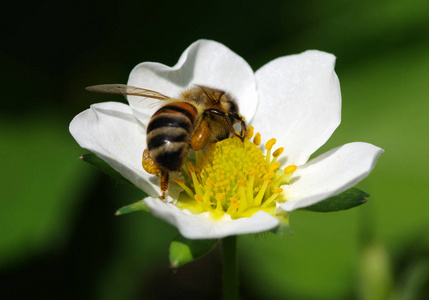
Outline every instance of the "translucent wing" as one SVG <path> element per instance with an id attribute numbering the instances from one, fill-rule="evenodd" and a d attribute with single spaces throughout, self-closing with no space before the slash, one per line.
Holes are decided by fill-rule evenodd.
<path id="1" fill-rule="evenodd" d="M 87 87 L 86 90 L 96 92 L 127 95 L 131 95 L 161 100 L 170 100 L 170 97 L 164 95 L 158 92 L 146 89 L 136 87 L 123 84 L 105 84 L 92 86 Z"/>

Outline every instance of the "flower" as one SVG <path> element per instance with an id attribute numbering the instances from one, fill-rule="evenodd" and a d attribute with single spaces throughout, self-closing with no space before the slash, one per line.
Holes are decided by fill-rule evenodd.
<path id="1" fill-rule="evenodd" d="M 143 200 L 153 214 L 177 227 L 184 237 L 192 239 L 208 239 L 240 234 L 253 233 L 269 230 L 279 225 L 281 217 L 294 210 L 312 205 L 351 188 L 370 173 L 383 150 L 373 145 L 361 142 L 349 143 L 331 150 L 309 161 L 310 156 L 326 142 L 340 123 L 341 115 L 341 98 L 339 81 L 334 71 L 335 56 L 314 50 L 275 59 L 254 72 L 242 58 L 220 43 L 208 40 L 199 40 L 189 46 L 184 52 L 175 66 L 170 67 L 157 63 L 147 62 L 137 65 L 130 74 L 128 85 L 149 89 L 172 97 L 177 96 L 180 91 L 195 84 L 205 85 L 228 91 L 238 99 L 241 114 L 265 139 L 275 137 L 277 146 L 285 149 L 281 157 L 271 155 L 272 139 L 265 144 L 266 154 L 270 159 L 264 172 L 271 172 L 269 176 L 279 179 L 279 167 L 288 169 L 286 181 L 278 179 L 277 186 L 269 185 L 262 201 L 270 199 L 270 210 L 261 208 L 249 214 L 242 213 L 245 208 L 239 208 L 237 196 L 231 196 L 225 201 L 225 195 L 213 196 L 211 200 L 212 208 L 204 211 L 183 200 L 187 193 L 183 190 L 187 184 L 191 187 L 192 180 L 175 179 L 177 184 L 171 184 L 167 199 L 163 201 L 159 199 L 159 188 L 157 178 L 145 172 L 141 165 L 142 153 L 146 146 L 146 126 L 156 108 L 148 108 L 147 101 L 135 96 L 127 96 L 129 105 L 116 102 L 107 102 L 95 104 L 75 117 L 70 124 L 70 132 L 79 144 L 99 156 L 130 181 L 150 196 Z M 207 175 L 204 188 L 198 194 L 194 183 L 194 190 L 187 194 L 189 199 L 193 197 L 203 205 L 204 191 L 215 185 Z M 184 165 L 202 177 L 205 169 L 197 161 L 194 165 Z M 238 178 L 236 190 L 251 184 Z M 213 207 L 222 207 L 230 213 L 214 214 Z M 260 138 L 259 134 L 251 144 L 249 137 L 245 140 L 256 148 Z M 206 160 L 215 161 L 213 150 Z M 261 179 L 258 189 L 262 189 L 265 181 Z M 254 175 L 250 169 L 247 180 Z M 240 139 L 233 138 L 224 143 Z M 215 143 L 221 148 L 225 144 Z"/>

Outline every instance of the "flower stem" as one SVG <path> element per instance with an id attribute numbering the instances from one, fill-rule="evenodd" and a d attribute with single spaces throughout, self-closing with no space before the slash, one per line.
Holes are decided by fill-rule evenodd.
<path id="1" fill-rule="evenodd" d="M 237 236 L 230 236 L 222 239 L 223 255 L 223 290 L 224 300 L 236 300 L 239 298 L 238 275 L 238 270 L 237 247 Z"/>

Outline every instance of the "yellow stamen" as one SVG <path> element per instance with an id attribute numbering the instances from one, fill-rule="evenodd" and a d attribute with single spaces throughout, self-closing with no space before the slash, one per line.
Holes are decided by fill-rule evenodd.
<path id="1" fill-rule="evenodd" d="M 198 181 L 196 173 L 196 169 L 195 168 L 192 164 L 193 163 L 188 162 L 188 167 L 191 173 L 191 175 L 193 186 L 197 194 L 204 194 Z"/>
<path id="2" fill-rule="evenodd" d="M 250 175 L 248 176 L 253 176 L 259 173 L 259 171 L 258 170 L 254 170 L 248 174 Z"/>
<path id="3" fill-rule="evenodd" d="M 204 202 L 204 200 L 202 196 L 198 194 L 195 194 L 194 198 L 197 202 L 202 208 L 203 210 L 208 211 L 212 211 L 212 210 L 211 206 Z M 182 208 L 186 208 L 186 204 L 185 206 Z"/>
<path id="4" fill-rule="evenodd" d="M 238 180 L 237 182 L 239 186 L 241 186 L 245 187 L 246 185 L 246 181 L 244 180 Z"/>
<path id="5" fill-rule="evenodd" d="M 258 171 L 254 170 L 249 175 L 249 179 L 246 191 L 246 198 L 247 198 L 250 205 L 253 203 L 253 188 L 256 174 L 258 174 Z"/>
<path id="6" fill-rule="evenodd" d="M 263 177 L 263 178 L 261 179 L 266 180 L 270 179 L 275 176 L 275 173 L 271 171 L 271 172 L 266 173 Z"/>
<path id="7" fill-rule="evenodd" d="M 278 162 L 273 162 L 275 163 L 271 163 L 269 167 L 269 171 L 272 172 L 276 170 L 280 165 L 280 163 Z"/>
<path id="8" fill-rule="evenodd" d="M 179 184 L 185 184 L 185 181 L 179 178 L 175 177 L 174 176 L 173 181 L 174 181 Z"/>
<path id="9" fill-rule="evenodd" d="M 179 184 L 192 199 L 194 196 L 194 194 L 192 190 L 187 186 L 186 187 L 185 181 L 175 177 L 174 176 L 173 181 Z"/>
<path id="10" fill-rule="evenodd" d="M 196 198 L 194 199 L 201 203 L 203 203 L 204 202 L 202 196 L 198 195 L 200 194 L 195 194 L 194 198 Z"/>
<path id="11" fill-rule="evenodd" d="M 236 198 L 232 197 L 230 199 L 230 205 L 227 211 L 227 213 L 231 214 L 236 211 L 239 207 L 239 202 Z"/>
<path id="12" fill-rule="evenodd" d="M 205 188 L 205 192 L 203 196 L 203 200 L 205 204 L 210 205 L 210 203 L 211 205 L 210 198 L 214 184 L 212 185 L 209 183 L 208 182 Z"/>
<path id="13" fill-rule="evenodd" d="M 249 140 L 253 137 L 254 132 L 254 128 L 253 126 L 249 126 L 249 128 L 248 128 L 246 133 L 245 138 Z"/>
<path id="14" fill-rule="evenodd" d="M 269 180 L 265 180 L 262 186 L 257 195 L 254 199 L 253 204 L 256 206 L 260 206 L 265 192 L 268 185 L 270 181 Z"/>
<path id="15" fill-rule="evenodd" d="M 273 194 L 265 201 L 264 202 L 261 206 L 265 208 L 266 207 L 274 201 L 277 197 L 283 190 L 284 189 L 279 188 L 274 190 L 273 189 Z"/>
<path id="16" fill-rule="evenodd" d="M 224 195 L 222 194 L 216 194 L 215 199 L 218 201 L 223 201 L 224 199 Z"/>
<path id="17" fill-rule="evenodd" d="M 239 193 L 240 201 L 238 202 L 242 205 L 239 206 L 239 212 L 243 211 L 244 210 L 248 207 L 249 203 L 247 202 L 249 201 L 247 197 L 246 196 L 246 190 L 244 185 L 239 185 L 238 189 Z"/>
<path id="18" fill-rule="evenodd" d="M 257 133 L 256 133 L 254 137 L 253 142 L 256 146 L 259 146 L 261 143 L 261 136 L 259 132 Z"/>
<path id="19" fill-rule="evenodd" d="M 297 167 L 296 165 L 289 165 L 289 166 L 285 168 L 284 173 L 286 174 L 290 174 L 296 171 Z"/>
<path id="20" fill-rule="evenodd" d="M 185 190 L 175 204 L 182 209 L 188 209 L 195 213 L 208 212 L 216 220 L 227 214 L 234 219 L 251 216 L 261 210 L 277 216 L 276 203 L 285 201 L 284 196 L 279 196 L 282 191 L 280 187 L 288 176 L 283 170 L 279 170 L 280 163 L 275 161 L 283 151 L 283 148 L 278 148 L 271 156 L 271 152 L 276 140 L 271 138 L 265 145 L 266 154 L 257 147 L 261 144 L 261 137 L 260 133 L 253 134 L 255 130 L 250 125 L 243 140 L 234 137 L 210 144 L 203 155 L 198 154 L 194 165 L 189 160 L 182 169 L 183 179 L 176 178 L 172 179 Z M 292 171 L 296 170 L 291 167 L 285 168 Z M 249 141 L 253 136 L 253 142 Z"/>
<path id="21" fill-rule="evenodd" d="M 276 158 L 278 157 L 283 153 L 284 149 L 284 147 L 281 147 L 279 148 L 273 152 L 272 156 Z"/>
<path id="22" fill-rule="evenodd" d="M 277 139 L 273 138 L 266 143 L 265 148 L 267 151 L 266 158 L 266 160 L 267 168 L 271 162 L 271 152 L 272 148 L 276 142 L 276 140 Z"/>
<path id="23" fill-rule="evenodd" d="M 276 139 L 274 138 L 271 139 L 266 143 L 265 148 L 267 150 L 271 150 L 275 143 L 276 143 Z"/>
<path id="24" fill-rule="evenodd" d="M 282 188 L 276 188 L 278 189 L 274 189 L 273 192 L 274 193 L 278 194 L 284 191 L 283 190 Z"/>
<path id="25" fill-rule="evenodd" d="M 191 162 L 188 162 L 187 165 L 190 172 L 195 172 L 195 168 Z"/>
<path id="26" fill-rule="evenodd" d="M 216 206 L 216 210 L 219 211 L 223 211 L 222 202 L 224 201 L 225 197 L 226 196 L 222 193 L 223 194 L 216 194 L 215 198 L 217 201 Z"/>

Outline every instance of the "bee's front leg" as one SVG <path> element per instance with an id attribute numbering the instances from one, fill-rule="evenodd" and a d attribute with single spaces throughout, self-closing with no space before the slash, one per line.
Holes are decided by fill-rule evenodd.
<path id="1" fill-rule="evenodd" d="M 244 117 L 242 117 L 235 113 L 229 113 L 229 115 L 221 110 L 217 109 L 208 109 L 203 112 L 205 113 L 209 113 L 213 115 L 219 116 L 224 119 L 228 128 L 231 133 L 239 138 L 243 141 L 244 141 L 245 132 L 246 130 L 246 126 L 244 121 Z M 230 115 L 239 122 L 241 123 L 242 129 L 242 133 L 240 134 L 236 133 L 233 126 L 229 116 Z"/>

